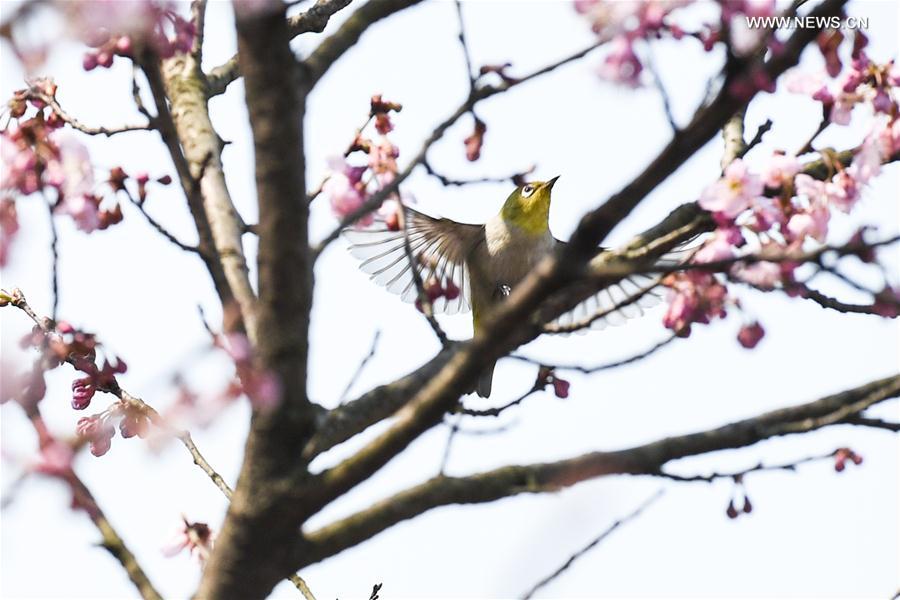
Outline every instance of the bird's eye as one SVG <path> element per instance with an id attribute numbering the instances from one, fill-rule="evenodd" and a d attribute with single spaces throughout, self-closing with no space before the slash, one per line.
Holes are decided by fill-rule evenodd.
<path id="1" fill-rule="evenodd" d="M 522 196 L 527 198 L 528 197 L 534 192 L 534 187 L 530 184 L 523 186 L 522 192 Z"/>

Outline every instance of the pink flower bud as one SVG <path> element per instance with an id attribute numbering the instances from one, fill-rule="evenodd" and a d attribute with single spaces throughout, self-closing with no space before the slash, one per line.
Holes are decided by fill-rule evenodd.
<path id="1" fill-rule="evenodd" d="M 557 397 L 563 399 L 568 398 L 569 394 L 570 383 L 567 381 L 554 376 L 553 382 L 554 392 Z"/>
<path id="2" fill-rule="evenodd" d="M 89 52 L 84 55 L 82 62 L 82 66 L 85 71 L 90 71 L 94 69 L 98 66 L 97 55 L 91 52 Z"/>
<path id="3" fill-rule="evenodd" d="M 131 38 L 128 36 L 120 36 L 116 41 L 115 47 L 118 54 L 127 56 L 131 54 L 133 47 Z"/>
<path id="4" fill-rule="evenodd" d="M 755 347 L 764 336 L 765 332 L 761 325 L 757 322 L 753 322 L 752 324 L 744 325 L 739 332 L 737 338 L 739 342 L 744 348 L 751 349 Z"/>
<path id="5" fill-rule="evenodd" d="M 72 388 L 73 394 L 71 404 L 73 409 L 78 410 L 83 410 L 89 405 L 94 395 L 96 390 L 90 377 L 84 377 L 73 381 Z"/>
<path id="6" fill-rule="evenodd" d="M 111 66 L 113 62 L 113 54 L 107 51 L 103 50 L 96 55 L 96 61 L 98 65 L 107 68 Z"/>

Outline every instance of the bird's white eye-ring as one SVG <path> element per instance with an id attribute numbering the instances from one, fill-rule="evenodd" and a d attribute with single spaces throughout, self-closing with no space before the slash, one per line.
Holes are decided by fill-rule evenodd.
<path id="1" fill-rule="evenodd" d="M 522 196 L 526 198 L 528 197 L 534 192 L 535 188 L 530 184 L 526 184 L 522 189 Z"/>

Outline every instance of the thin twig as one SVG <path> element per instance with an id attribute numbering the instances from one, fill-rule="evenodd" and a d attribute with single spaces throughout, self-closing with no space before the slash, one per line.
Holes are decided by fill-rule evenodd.
<path id="1" fill-rule="evenodd" d="M 664 493 L 664 489 L 660 489 L 628 515 L 617 520 L 607 529 L 582 548 L 573 554 L 556 570 L 548 576 L 539 581 L 522 596 L 523 600 L 530 599 L 541 588 L 552 582 L 568 569 L 576 560 L 595 547 L 622 525 L 636 518 L 645 510 L 659 499 Z"/>
<path id="2" fill-rule="evenodd" d="M 521 78 L 504 80 L 503 84 L 496 86 L 486 85 L 478 88 L 446 119 L 437 126 L 423 143 L 419 151 L 403 170 L 387 185 L 374 194 L 358 208 L 342 218 L 339 224 L 320 242 L 313 249 L 314 259 L 320 256 L 325 247 L 340 236 L 343 230 L 371 212 L 378 209 L 387 198 L 395 193 L 417 166 L 427 159 L 427 154 L 432 145 L 442 138 L 446 131 L 460 118 L 471 111 L 477 103 L 488 98 L 505 92 L 517 86 L 549 73 L 567 64 L 582 58 L 608 41 L 604 38 L 574 53 L 541 68 Z"/>
<path id="3" fill-rule="evenodd" d="M 470 91 L 475 89 L 476 75 L 474 70 L 470 52 L 466 38 L 463 14 L 462 9 L 462 4 L 461 0 L 455 0 L 455 4 L 459 23 L 459 29 L 458 38 L 463 51 Z"/>
<path id="4" fill-rule="evenodd" d="M 444 475 L 446 471 L 447 463 L 448 465 L 452 445 L 456 436 L 459 431 L 459 424 L 462 416 L 461 414 L 456 417 L 454 422 L 450 425 L 449 432 L 442 457 L 439 469 L 439 475 Z"/>
<path id="5" fill-rule="evenodd" d="M 513 400 L 501 406 L 487 409 L 471 409 L 460 406 L 458 409 L 458 413 L 468 416 L 473 416 L 477 417 L 484 416 L 489 416 L 494 417 L 498 416 L 507 410 L 522 403 L 526 399 L 533 394 L 544 389 L 544 385 L 536 383 L 533 387 Z"/>
<path id="6" fill-rule="evenodd" d="M 589 367 L 580 365 L 551 365 L 554 370 L 576 371 L 586 374 L 590 374 L 612 369 L 636 362 L 647 357 L 666 346 L 679 337 L 675 335 L 671 336 L 660 341 L 655 344 L 648 349 L 632 356 L 612 362 Z M 536 365 L 549 366 L 545 363 L 521 355 L 511 354 L 509 358 Z"/>
<path id="7" fill-rule="evenodd" d="M 738 153 L 737 158 L 741 158 L 749 152 L 753 148 L 762 142 L 765 134 L 770 131 L 773 125 L 773 121 L 770 119 L 765 119 L 767 120 L 758 127 L 753 137 Z"/>
<path id="8" fill-rule="evenodd" d="M 896 422 L 891 422 L 880 419 L 860 416 L 854 416 L 845 420 L 846 423 L 853 425 L 863 426 L 872 428 L 883 429 L 894 432 L 900 432 L 900 423 Z"/>
<path id="9" fill-rule="evenodd" d="M 190 245 L 180 241 L 172 234 L 159 222 L 147 212 L 144 206 L 144 202 L 138 201 L 126 188 L 121 188 L 132 205 L 136 207 L 151 226 L 166 239 L 181 250 L 193 253 L 201 254 L 201 249 L 197 246 Z"/>
<path id="10" fill-rule="evenodd" d="M 436 178 L 445 186 L 454 186 L 459 187 L 467 185 L 490 183 L 504 183 L 511 182 L 517 185 L 527 175 L 531 173 L 535 170 L 536 166 L 532 166 L 525 170 L 505 177 L 491 177 L 487 176 L 469 179 L 456 179 L 450 178 L 436 171 L 432 166 L 429 161 L 425 160 L 421 163 L 428 174 Z"/>
<path id="11" fill-rule="evenodd" d="M 51 307 L 51 318 L 55 323 L 58 317 L 59 293 L 59 257 L 58 244 L 59 240 L 58 233 L 54 217 L 54 212 L 55 206 L 45 196 L 45 201 L 48 211 L 48 219 L 51 235 L 51 241 L 50 245 L 52 265 L 51 266 L 51 296 L 52 300 Z"/>
<path id="12" fill-rule="evenodd" d="M 710 483 L 719 479 L 728 479 L 739 480 L 749 473 L 764 471 L 795 471 L 798 466 L 806 463 L 822 461 L 823 460 L 833 458 L 837 450 L 826 454 L 805 457 L 791 462 L 771 465 L 764 465 L 762 462 L 750 468 L 738 471 L 728 472 L 714 472 L 703 475 L 690 475 L 688 476 L 671 473 L 661 470 L 653 475 L 660 477 L 669 479 L 680 482 L 706 482 Z"/>
<path id="13" fill-rule="evenodd" d="M 146 131 L 155 129 L 152 121 L 146 124 L 140 125 L 126 125 L 117 127 L 109 128 L 101 126 L 97 127 L 88 126 L 66 112 L 62 108 L 56 98 L 39 91 L 34 88 L 31 88 L 25 92 L 27 98 L 41 101 L 48 105 L 60 118 L 64 122 L 75 129 L 89 135 L 104 135 L 108 137 L 120 133 L 136 131 Z"/>
<path id="14" fill-rule="evenodd" d="M 645 63 L 652 76 L 654 84 L 661 98 L 665 115 L 673 134 L 679 133 L 679 128 L 675 120 L 672 110 L 670 97 L 666 89 L 659 73 L 656 67 L 651 44 L 647 44 L 647 54 Z"/>
<path id="15" fill-rule="evenodd" d="M 379 328 L 375 333 L 369 350 L 357 367 L 353 375 L 346 385 L 338 400 L 338 406 L 342 406 L 345 402 L 350 390 L 357 381 L 367 364 L 375 355 L 381 332 Z"/>

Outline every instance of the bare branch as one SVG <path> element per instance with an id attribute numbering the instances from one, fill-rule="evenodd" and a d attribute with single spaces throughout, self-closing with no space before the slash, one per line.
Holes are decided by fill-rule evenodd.
<path id="1" fill-rule="evenodd" d="M 381 330 L 377 330 L 374 336 L 369 350 L 357 367 L 354 373 L 348 381 L 338 400 L 338 406 L 342 406 L 345 402 L 350 390 L 357 381 L 363 371 L 368 363 L 375 355 L 379 339 L 381 334 Z"/>
<path id="2" fill-rule="evenodd" d="M 142 67 L 150 87 L 157 113 L 156 124 L 161 137 L 168 150 L 177 173 L 198 233 L 200 254 L 209 273 L 223 306 L 227 306 L 234 302 L 234 294 L 219 257 L 219 253 L 214 241 L 209 219 L 204 204 L 200 186 L 191 171 L 191 167 L 185 155 L 174 120 L 170 111 L 164 81 L 157 62 L 151 57 L 145 57 Z M 136 80 L 133 80 L 133 93 L 136 102 L 141 107 L 139 92 L 136 85 Z"/>
<path id="3" fill-rule="evenodd" d="M 678 336 L 673 335 L 658 342 L 646 350 L 626 358 L 611 362 L 593 366 L 573 365 L 545 365 L 551 367 L 555 370 L 577 371 L 586 374 L 591 374 L 624 366 L 641 360 L 653 354 L 678 339 Z M 543 365 L 545 364 L 521 355 L 511 354 L 509 358 L 537 365 Z"/>
<path id="4" fill-rule="evenodd" d="M 325 28 L 332 15 L 350 4 L 351 0 L 317 0 L 314 5 L 304 12 L 288 18 L 288 27 L 291 37 L 295 37 L 304 33 L 312 32 L 321 33 Z M 227 61 L 221 65 L 212 69 L 207 76 L 209 98 L 224 93 L 229 84 L 241 76 L 239 65 L 238 56 L 234 55 Z"/>
<path id="5" fill-rule="evenodd" d="M 373 24 L 400 11 L 416 4 L 422 0 L 370 0 L 357 9 L 340 27 L 336 32 L 322 41 L 319 45 L 304 62 L 306 70 L 305 84 L 311 89 L 325 73 L 343 54 L 357 43 L 364 32 Z"/>
<path id="6" fill-rule="evenodd" d="M 159 115 L 168 114 L 175 125 L 164 135 L 172 153 L 183 154 L 183 160 L 175 159 L 183 185 L 187 185 L 186 190 L 194 218 L 206 219 L 210 241 L 216 253 L 208 252 L 201 235 L 200 248 L 206 256 L 217 256 L 220 267 L 210 273 L 224 277 L 225 282 L 216 282 L 221 297 L 224 292 L 229 295 L 222 301 L 227 304 L 233 297 L 240 311 L 243 324 L 252 342 L 256 333 L 256 297 L 248 275 L 248 269 L 241 238 L 245 226 L 231 199 L 225 178 L 221 158 L 222 143 L 210 120 L 204 82 L 199 63 L 189 54 L 179 54 L 164 61 L 161 72 L 153 57 L 146 57 L 142 63 L 154 94 Z M 166 97 L 171 105 L 171 111 L 166 106 Z M 198 223 L 198 233 L 205 233 Z"/>
<path id="7" fill-rule="evenodd" d="M 125 194 L 129 201 L 143 216 L 154 229 L 171 243 L 183 251 L 200 254 L 201 252 L 199 247 L 186 244 L 177 239 L 174 235 L 169 232 L 166 228 L 147 212 L 143 202 L 136 200 L 128 190 L 123 188 Z"/>
<path id="8" fill-rule="evenodd" d="M 309 533 L 298 544 L 303 550 L 301 564 L 306 565 L 319 561 L 346 548 L 354 546 L 399 522 L 412 518 L 439 506 L 490 502 L 516 494 L 554 492 L 577 483 L 604 476 L 622 474 L 659 476 L 664 465 L 676 459 L 749 446 L 775 436 L 807 432 L 838 423 L 874 404 L 900 396 L 900 375 L 895 375 L 804 404 L 765 413 L 714 429 L 667 438 L 618 451 L 593 452 L 560 461 L 520 466 L 508 466 L 464 477 L 436 477 L 374 504 L 369 508 Z"/>
<path id="9" fill-rule="evenodd" d="M 675 474 L 661 470 L 655 475 L 676 481 L 683 482 L 705 482 L 709 483 L 719 479 L 731 479 L 737 481 L 743 480 L 744 476 L 750 473 L 766 471 L 795 471 L 797 467 L 803 464 L 820 461 L 833 458 L 838 451 L 837 450 L 824 454 L 806 457 L 796 460 L 784 463 L 768 465 L 760 463 L 750 468 L 729 472 L 714 472 L 702 475 L 692 475 L 688 476 Z"/>
<path id="10" fill-rule="evenodd" d="M 578 559 L 595 547 L 622 525 L 635 519 L 660 498 L 664 493 L 664 489 L 660 489 L 629 514 L 615 521 L 611 526 L 585 546 L 573 554 L 557 569 L 552 573 L 538 582 L 533 586 L 521 597 L 525 600 L 533 597 L 540 588 L 544 587 L 556 579 L 568 569 Z"/>
<path id="11" fill-rule="evenodd" d="M 89 126 L 83 123 L 65 111 L 63 109 L 55 97 L 46 94 L 31 86 L 25 93 L 25 98 L 41 101 L 48 105 L 60 118 L 64 122 L 74 129 L 89 135 L 104 135 L 108 137 L 122 133 L 136 131 L 147 131 L 155 129 L 155 125 L 151 120 L 148 124 L 140 125 L 126 125 L 117 127 L 109 128 L 101 126 L 97 127 Z"/>
<path id="12" fill-rule="evenodd" d="M 417 166 L 427 161 L 427 154 L 432 145 L 441 139 L 447 130 L 464 115 L 470 112 L 480 101 L 505 92 L 517 86 L 548 73 L 583 57 L 604 44 L 607 40 L 602 40 L 537 70 L 521 78 L 504 80 L 499 86 L 485 85 L 474 90 L 465 101 L 446 119 L 437 126 L 423 143 L 418 153 L 392 181 L 374 194 L 356 210 L 343 217 L 337 227 L 314 247 L 314 253 L 317 258 L 327 245 L 339 237 L 341 231 L 373 211 L 378 209 L 387 198 L 396 193 L 403 181 L 408 178 Z"/>

